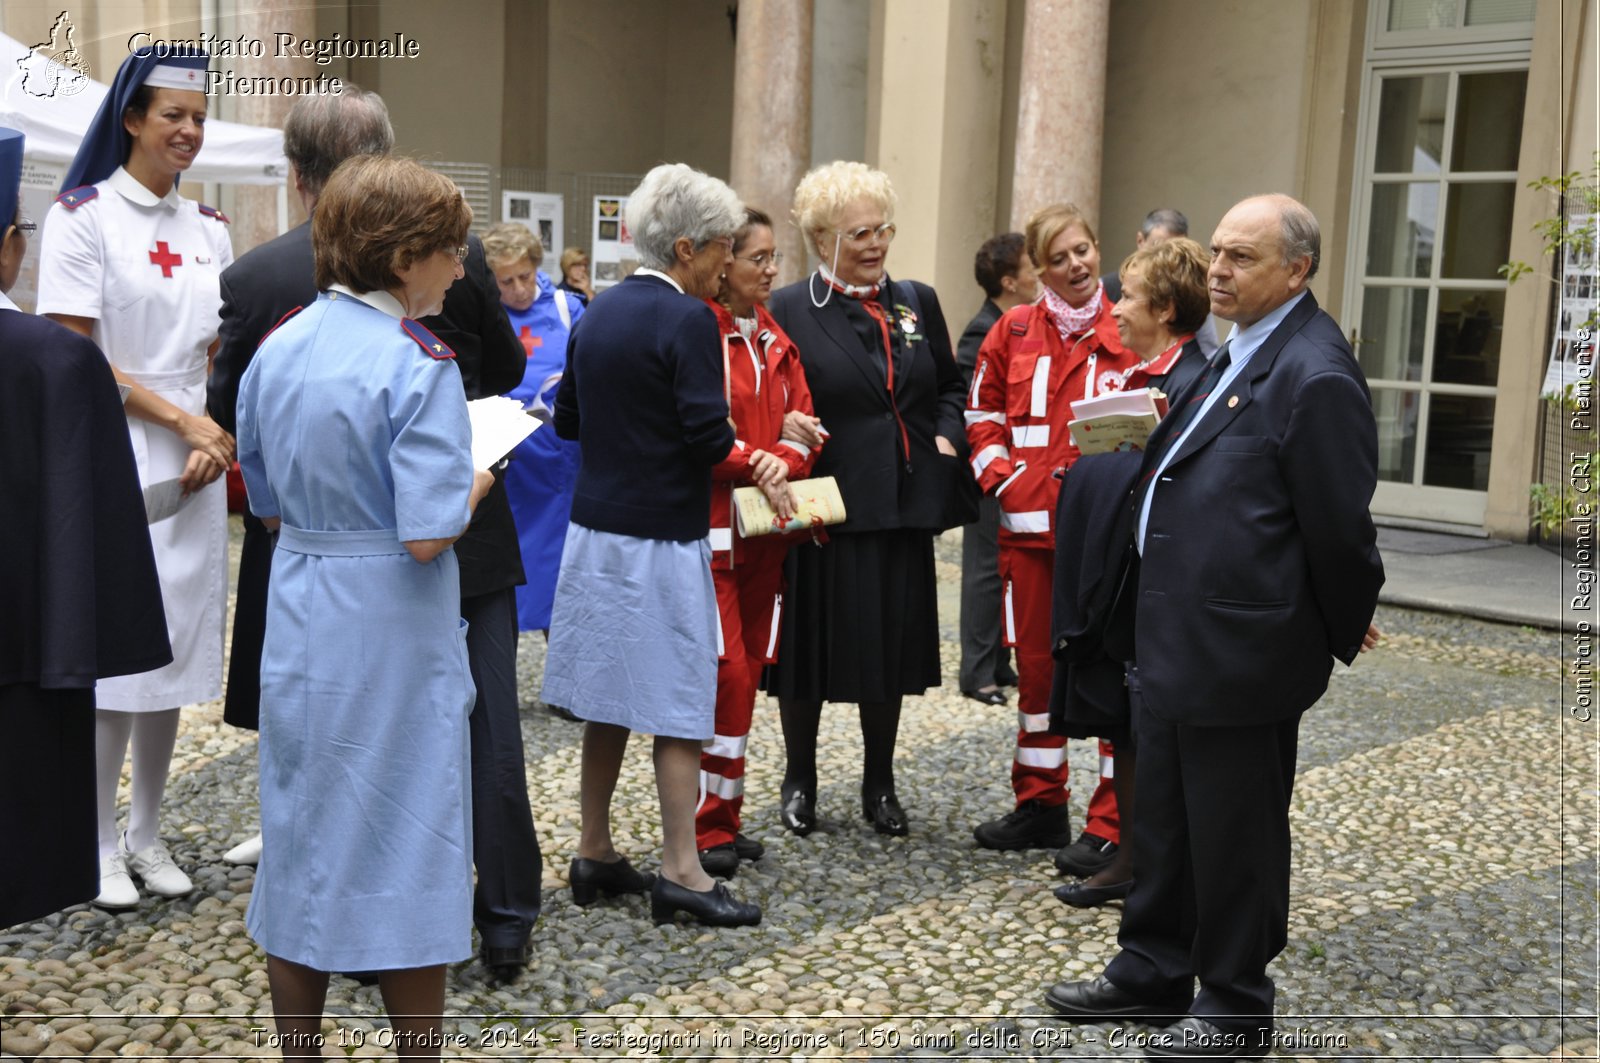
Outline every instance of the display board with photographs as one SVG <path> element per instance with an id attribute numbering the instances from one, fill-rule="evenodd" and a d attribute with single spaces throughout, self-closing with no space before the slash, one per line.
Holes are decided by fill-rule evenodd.
<path id="1" fill-rule="evenodd" d="M 1566 240 L 1562 248 L 1558 278 L 1561 287 L 1557 301 L 1550 358 L 1541 393 L 1546 398 L 1556 397 L 1581 379 L 1592 379 L 1596 328 L 1595 313 L 1600 300 L 1600 259 L 1596 247 L 1596 226 L 1600 216 L 1592 213 L 1575 213 L 1569 209 L 1565 217 Z"/>
<path id="2" fill-rule="evenodd" d="M 596 196 L 594 200 L 591 280 L 596 291 L 612 286 L 637 270 L 639 265 L 624 216 L 627 196 Z"/>
<path id="3" fill-rule="evenodd" d="M 564 199 L 560 194 L 505 190 L 502 193 L 502 221 L 520 223 L 526 226 L 538 236 L 545 250 L 543 270 L 548 274 L 558 279 L 560 257 L 564 247 Z"/>

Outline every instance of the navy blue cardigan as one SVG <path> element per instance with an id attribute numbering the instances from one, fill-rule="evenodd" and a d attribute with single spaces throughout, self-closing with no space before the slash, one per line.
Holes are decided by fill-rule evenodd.
<path id="1" fill-rule="evenodd" d="M 726 456 L 736 440 L 725 395 L 720 335 L 714 313 L 703 301 L 681 293 L 658 277 L 634 275 L 598 295 L 570 333 L 566 371 L 557 395 L 553 424 L 560 437 L 579 441 L 581 458 L 570 520 L 591 529 L 642 538 L 690 542 L 708 536 L 711 468 Z"/>

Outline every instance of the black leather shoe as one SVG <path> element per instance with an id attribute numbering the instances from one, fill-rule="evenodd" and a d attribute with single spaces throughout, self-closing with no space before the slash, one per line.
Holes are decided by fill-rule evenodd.
<path id="1" fill-rule="evenodd" d="M 704 925 L 727 927 L 757 925 L 761 920 L 761 910 L 757 905 L 736 900 L 722 883 L 716 883 L 710 891 L 701 892 L 689 889 L 660 876 L 654 883 L 651 906 L 652 920 L 659 925 L 672 922 L 678 912 L 686 912 Z"/>
<path id="2" fill-rule="evenodd" d="M 526 945 L 512 947 L 498 947 L 486 946 L 481 949 L 480 957 L 484 965 L 497 982 L 508 983 L 519 977 L 526 968 L 529 953 Z"/>
<path id="3" fill-rule="evenodd" d="M 699 862 L 706 873 L 715 877 L 730 878 L 738 872 L 739 859 L 735 845 L 731 843 L 726 843 L 698 851 Z"/>
<path id="4" fill-rule="evenodd" d="M 581 907 L 592 904 L 600 893 L 610 896 L 625 894 L 641 894 L 648 891 L 656 878 L 652 874 L 639 872 L 623 857 L 612 863 L 578 857 L 572 860 L 569 870 L 569 877 L 574 903 Z"/>
<path id="5" fill-rule="evenodd" d="M 996 688 L 987 691 L 977 690 L 963 690 L 962 693 L 965 698 L 992 706 L 1004 706 L 1009 702 L 1006 696 L 1000 689 Z"/>
<path id="6" fill-rule="evenodd" d="M 1129 1018 L 1160 1025 L 1175 1022 L 1187 1012 L 1191 1000 L 1175 998 L 1169 1001 L 1145 1000 L 1121 989 L 1100 974 L 1091 980 L 1059 983 L 1047 990 L 1045 1002 L 1059 1014 L 1071 1021 L 1091 1023 L 1120 1018 Z"/>
<path id="7" fill-rule="evenodd" d="M 1236 1058 L 1256 1059 L 1264 1054 L 1271 1041 L 1271 1027 L 1224 1029 L 1199 1016 L 1188 1015 L 1146 1041 L 1146 1059 L 1180 1058 L 1195 1059 Z"/>
<path id="8" fill-rule="evenodd" d="M 765 855 L 765 847 L 761 842 L 747 837 L 741 833 L 736 833 L 732 844 L 739 859 L 745 861 L 758 861 Z"/>
<path id="9" fill-rule="evenodd" d="M 1082 883 L 1072 883 L 1061 885 L 1054 890 L 1054 896 L 1063 903 L 1077 908 L 1086 909 L 1100 906 L 1110 901 L 1125 899 L 1129 894 L 1133 886 L 1132 879 L 1123 882 L 1100 886 L 1092 886 Z"/>
<path id="10" fill-rule="evenodd" d="M 909 831 L 908 817 L 894 794 L 888 793 L 869 798 L 863 798 L 863 815 L 871 824 L 876 832 L 890 836 L 906 836 Z"/>
<path id="11" fill-rule="evenodd" d="M 1055 856 L 1055 863 L 1058 870 L 1064 873 L 1086 878 L 1098 873 L 1110 864 L 1118 848 L 1117 844 L 1085 831 L 1072 844 L 1064 846 Z"/>
<path id="12" fill-rule="evenodd" d="M 816 828 L 815 797 L 809 790 L 784 788 L 780 815 L 780 819 L 784 827 L 793 833 L 802 837 L 810 834 Z"/>
<path id="13" fill-rule="evenodd" d="M 1070 836 L 1069 808 L 1064 804 L 1045 806 L 1035 799 L 1024 802 L 1006 815 L 974 827 L 974 835 L 979 847 L 996 850 L 1018 850 L 1038 848 L 1054 848 L 1064 845 Z"/>

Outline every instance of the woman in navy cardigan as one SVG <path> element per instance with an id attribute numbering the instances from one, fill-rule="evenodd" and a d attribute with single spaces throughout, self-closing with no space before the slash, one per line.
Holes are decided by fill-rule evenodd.
<path id="1" fill-rule="evenodd" d="M 626 217 L 643 269 L 597 297 L 570 335 L 567 369 L 556 399 L 554 429 L 580 445 L 581 460 L 553 610 L 542 697 L 586 719 L 581 772 L 581 838 L 569 876 L 575 903 L 586 906 L 600 894 L 652 892 L 652 918 L 665 923 L 681 910 L 710 925 L 751 925 L 760 921 L 760 907 L 736 900 L 700 867 L 694 826 L 702 742 L 712 736 L 718 654 L 717 606 L 709 564 L 710 473 L 733 445 L 717 318 L 702 299 L 715 295 L 745 213 L 738 197 L 722 182 L 680 163 L 653 168 L 629 198 Z M 663 823 L 662 875 L 656 879 L 636 871 L 612 844 L 610 806 L 629 734 L 636 730 L 654 735 L 654 762 Z"/>

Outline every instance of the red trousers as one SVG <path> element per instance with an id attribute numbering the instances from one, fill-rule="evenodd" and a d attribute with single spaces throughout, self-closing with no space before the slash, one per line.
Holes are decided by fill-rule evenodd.
<path id="1" fill-rule="evenodd" d="M 1069 798 L 1066 738 L 1049 733 L 1049 697 L 1054 671 L 1050 642 L 1054 551 L 1002 546 L 999 553 L 1003 588 L 1002 621 L 1004 642 L 1013 648 L 1018 679 L 1019 725 L 1011 777 L 1017 804 L 1034 799 L 1047 806 L 1064 804 Z M 1112 744 L 1100 740 L 1100 777 L 1088 805 L 1085 830 L 1110 842 L 1120 842 L 1120 827 L 1112 780 Z"/>
<path id="2" fill-rule="evenodd" d="M 714 738 L 701 752 L 701 800 L 696 816 L 697 848 L 704 849 L 732 842 L 739 828 L 744 785 L 746 747 L 763 667 L 775 659 L 780 629 L 783 562 L 788 543 L 768 545 L 745 540 L 742 557 L 733 569 L 712 569 L 718 602 L 723 654 L 719 660 L 715 712 Z"/>

